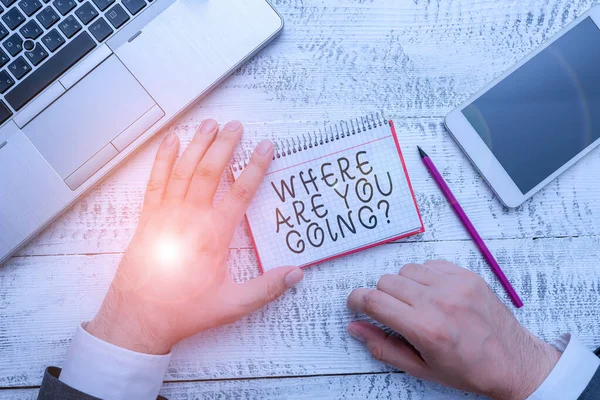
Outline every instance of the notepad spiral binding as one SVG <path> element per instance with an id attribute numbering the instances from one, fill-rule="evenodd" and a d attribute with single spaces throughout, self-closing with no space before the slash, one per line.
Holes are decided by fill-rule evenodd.
<path id="1" fill-rule="evenodd" d="M 341 121 L 334 125 L 327 125 L 323 130 L 315 131 L 289 138 L 283 138 L 274 141 L 274 148 L 275 148 L 273 160 L 284 158 L 288 156 L 314 148 L 364 132 L 389 123 L 389 121 L 384 117 L 383 112 L 359 117 L 345 121 Z M 235 155 L 232 167 L 233 172 L 238 172 L 247 167 L 252 153 L 245 150 L 242 154 Z"/>

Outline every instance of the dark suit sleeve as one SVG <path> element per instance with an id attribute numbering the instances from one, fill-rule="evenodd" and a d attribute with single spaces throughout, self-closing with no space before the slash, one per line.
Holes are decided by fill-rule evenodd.
<path id="1" fill-rule="evenodd" d="M 594 375 L 591 380 L 589 384 L 582 394 L 579 398 L 579 400 L 600 400 L 600 367 Z M 594 353 L 600 357 L 600 347 Z"/>
<path id="2" fill-rule="evenodd" d="M 38 396 L 38 400 L 101 400 L 96 397 L 88 395 L 65 384 L 58 379 L 60 375 L 61 369 L 56 367 L 50 367 L 46 369 L 40 390 Z M 160 395 L 157 400 L 168 400 L 161 396 Z"/>

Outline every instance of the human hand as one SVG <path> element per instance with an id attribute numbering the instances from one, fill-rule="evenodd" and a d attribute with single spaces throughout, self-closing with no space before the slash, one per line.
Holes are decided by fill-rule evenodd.
<path id="1" fill-rule="evenodd" d="M 228 248 L 235 230 L 243 217 L 273 158 L 273 144 L 266 140 L 258 145 L 247 167 L 219 205 L 213 207 L 213 199 L 221 177 L 242 135 L 243 127 L 238 121 L 229 122 L 219 134 L 219 128 L 215 120 L 205 120 L 173 170 L 179 147 L 179 139 L 173 134 L 166 137 L 159 149 L 151 174 L 138 227 L 132 241 L 125 254 L 98 314 L 86 327 L 87 331 L 100 339 L 126 349 L 149 354 L 166 354 L 178 341 L 201 331 L 236 321 L 276 299 L 303 278 L 303 271 L 294 267 L 280 267 L 242 284 L 237 284 L 228 273 L 226 263 Z"/>
<path id="2" fill-rule="evenodd" d="M 534 392 L 546 378 L 560 358 L 560 353 L 550 345 L 541 341 L 522 326 L 479 276 L 472 272 L 445 261 L 428 261 L 424 265 L 406 264 L 397 275 L 384 275 L 373 290 L 362 288 L 354 290 L 348 298 L 348 306 L 356 312 L 365 314 L 401 334 L 405 339 L 387 335 L 383 330 L 365 321 L 351 323 L 348 327 L 349 334 L 359 340 L 364 342 L 374 358 L 396 367 L 418 378 L 435 382 L 459 389 L 485 395 L 495 399 L 522 400 Z"/>

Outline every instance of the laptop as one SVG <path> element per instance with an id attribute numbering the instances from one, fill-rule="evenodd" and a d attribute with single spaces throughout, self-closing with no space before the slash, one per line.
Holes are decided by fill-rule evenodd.
<path id="1" fill-rule="evenodd" d="M 0 0 L 0 264 L 30 239 L 151 136 L 249 59 L 282 30 L 283 20 L 266 0 Z"/>

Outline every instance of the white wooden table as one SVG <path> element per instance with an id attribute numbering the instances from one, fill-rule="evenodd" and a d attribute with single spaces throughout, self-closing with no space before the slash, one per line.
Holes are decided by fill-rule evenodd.
<path id="1" fill-rule="evenodd" d="M 310 268 L 303 283 L 279 301 L 236 324 L 193 337 L 176 347 L 162 393 L 172 399 L 215 398 L 463 399 L 476 397 L 413 379 L 373 360 L 360 344 L 348 337 L 344 327 L 356 317 L 344 306 L 347 295 L 355 286 L 374 286 L 381 275 L 396 272 L 402 264 L 434 258 L 448 259 L 482 274 L 496 293 L 509 304 L 507 297 L 417 157 L 417 143 L 431 155 L 525 302 L 525 307 L 515 312 L 520 321 L 543 339 L 550 340 L 564 332 L 574 332 L 590 347 L 600 344 L 600 184 L 600 152 L 596 150 L 520 208 L 506 211 L 467 161 L 443 127 L 443 115 L 598 1 L 576 0 L 274 0 L 274 4 L 284 16 L 287 25 L 282 36 L 169 128 L 187 144 L 203 118 L 240 119 L 247 125 L 246 146 L 264 137 L 285 137 L 305 132 L 322 123 L 382 110 L 397 123 L 407 163 L 427 231 L 421 235 Z M 159 135 L 0 269 L 0 399 L 35 399 L 45 366 L 61 364 L 77 324 L 94 316 L 136 226 L 144 188 L 154 155 L 164 133 Z M 240 227 L 230 250 L 230 268 L 235 276 L 244 280 L 258 273 L 246 226 Z M 219 190 L 221 196 L 232 180 L 228 175 Z"/>

